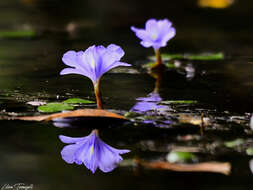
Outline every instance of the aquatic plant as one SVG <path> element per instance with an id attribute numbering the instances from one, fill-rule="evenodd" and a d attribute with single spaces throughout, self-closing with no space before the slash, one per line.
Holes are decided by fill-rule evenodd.
<path id="1" fill-rule="evenodd" d="M 59 137 L 61 142 L 71 144 L 64 147 L 61 152 L 62 157 L 66 162 L 70 164 L 75 163 L 79 165 L 83 164 L 90 170 L 91 170 L 93 174 L 96 170 L 98 168 L 104 172 L 110 172 L 123 160 L 120 154 L 124 154 L 130 152 L 129 150 L 124 150 L 116 149 L 108 145 L 101 140 L 98 135 L 98 130 L 94 129 L 91 134 L 85 137 L 75 138 L 65 136 L 61 135 Z"/>
<path id="2" fill-rule="evenodd" d="M 97 46 L 93 45 L 84 51 L 80 51 L 76 52 L 71 50 L 71 51 L 66 52 L 63 56 L 62 60 L 66 65 L 72 67 L 63 69 L 60 73 L 61 75 L 70 74 L 79 74 L 87 77 L 91 79 L 93 83 L 95 93 L 97 102 L 97 107 L 102 110 L 102 102 L 100 90 L 100 80 L 103 74 L 112 69 L 119 66 L 132 66 L 119 60 L 124 56 L 124 52 L 121 47 L 114 44 L 110 44 L 110 45 L 106 47 L 102 46 Z"/>
<path id="3" fill-rule="evenodd" d="M 168 19 L 158 20 L 154 19 L 150 19 L 146 22 L 145 27 L 145 29 L 139 29 L 132 26 L 131 30 L 135 32 L 137 37 L 141 39 L 141 45 L 147 48 L 149 47 L 153 47 L 156 55 L 156 66 L 162 64 L 162 61 L 159 49 L 166 46 L 168 41 L 175 36 L 176 32 L 175 28 L 171 26 L 173 25 L 172 24 Z"/>

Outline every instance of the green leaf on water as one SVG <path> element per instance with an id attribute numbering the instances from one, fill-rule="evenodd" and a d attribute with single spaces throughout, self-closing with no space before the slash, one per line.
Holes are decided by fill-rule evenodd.
<path id="1" fill-rule="evenodd" d="M 74 108 L 74 107 L 68 104 L 64 103 L 48 103 L 48 104 L 40 106 L 37 109 L 39 110 L 37 111 L 49 113 L 58 112 L 66 110 L 73 110 Z"/>
<path id="2" fill-rule="evenodd" d="M 197 158 L 193 153 L 187 152 L 174 151 L 170 152 L 167 156 L 167 161 L 171 163 L 175 163 L 180 162 L 180 163 L 189 162 L 189 161 L 193 162 L 197 160 Z"/>
<path id="3" fill-rule="evenodd" d="M 77 98 L 71 98 L 69 99 L 68 99 L 64 101 L 63 102 L 63 103 L 70 104 L 92 104 L 96 102 L 89 100 L 88 100 Z"/>
<path id="4" fill-rule="evenodd" d="M 204 61 L 219 60 L 223 60 L 225 56 L 224 55 L 222 52 L 217 52 L 219 53 L 208 53 L 192 54 L 161 54 L 162 59 L 163 61 L 167 61 L 175 59 L 182 59 L 195 60 Z M 155 61 L 156 59 L 156 57 L 154 56 L 150 56 L 149 59 Z"/>
<path id="5" fill-rule="evenodd" d="M 198 60 L 202 61 L 201 60 L 205 61 L 214 60 L 223 60 L 224 58 L 224 54 L 220 52 L 221 53 L 213 53 L 197 54 L 191 54 L 183 56 L 186 58 L 184 59 L 194 60 Z"/>
<path id="6" fill-rule="evenodd" d="M 229 141 L 225 142 L 224 145 L 229 148 L 232 148 L 243 144 L 244 142 L 244 140 L 242 139 L 235 139 L 237 140 Z"/>
<path id="7" fill-rule="evenodd" d="M 129 119 L 137 117 L 141 115 L 141 114 L 134 112 L 126 112 L 124 115 L 125 117 Z"/>
<path id="8" fill-rule="evenodd" d="M 36 33 L 34 32 L 36 31 L 30 30 L 18 30 L 16 31 L 0 31 L 0 38 L 23 38 L 34 37 Z"/>
<path id="9" fill-rule="evenodd" d="M 166 67 L 172 69 L 177 67 L 172 63 L 166 63 L 165 65 Z"/>
<path id="10" fill-rule="evenodd" d="M 198 102 L 194 100 L 169 100 L 167 101 L 162 101 L 161 104 L 195 104 Z"/>
<path id="11" fill-rule="evenodd" d="M 156 62 L 149 62 L 145 64 L 141 67 L 146 68 L 151 68 L 155 66 Z M 172 63 L 165 63 L 165 65 L 166 67 L 171 69 L 176 68 L 174 64 Z"/>
<path id="12" fill-rule="evenodd" d="M 163 60 L 168 60 L 179 59 L 183 59 L 184 57 L 184 55 L 182 54 L 163 54 L 161 55 Z"/>
<path id="13" fill-rule="evenodd" d="M 147 68 L 152 68 L 155 64 L 155 62 L 149 62 L 141 66 L 144 68 L 149 69 Z"/>
<path id="14" fill-rule="evenodd" d="M 184 55 L 182 54 L 161 54 L 162 60 L 166 61 L 176 59 L 184 59 Z M 156 60 L 156 56 L 150 56 L 149 59 L 152 60 Z"/>
<path id="15" fill-rule="evenodd" d="M 247 155 L 253 156 L 253 147 L 251 147 L 247 149 L 246 150 Z"/>

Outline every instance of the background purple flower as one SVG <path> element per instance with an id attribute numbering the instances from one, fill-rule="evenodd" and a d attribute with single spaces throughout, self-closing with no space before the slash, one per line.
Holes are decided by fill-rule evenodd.
<path id="1" fill-rule="evenodd" d="M 73 51 L 69 51 L 64 54 L 62 60 L 66 65 L 72 67 L 70 68 L 66 68 L 62 70 L 60 74 L 62 75 L 69 74 L 78 74 L 83 75 L 89 78 L 94 82 L 92 83 L 97 83 L 100 78 L 103 74 L 111 69 L 116 67 L 119 66 L 130 66 L 132 65 L 126 63 L 120 62 L 120 59 L 124 56 L 124 52 L 121 47 L 113 44 L 111 44 L 106 48 L 103 46 L 95 46 L 95 45 L 90 47 L 85 51 L 79 51 L 77 52 Z"/>
<path id="2" fill-rule="evenodd" d="M 93 174 L 96 170 L 98 168 L 104 172 L 110 172 L 123 160 L 120 154 L 131 152 L 128 150 L 124 150 L 116 149 L 108 145 L 101 140 L 98 136 L 98 130 L 93 130 L 89 136 L 77 138 L 74 138 L 61 135 L 59 137 L 62 142 L 70 144 L 64 147 L 61 152 L 62 157 L 66 162 L 70 164 L 75 163 L 79 165 L 83 164 L 90 170 L 91 170 Z"/>
<path id="3" fill-rule="evenodd" d="M 158 20 L 154 19 L 150 19 L 146 22 L 145 29 L 139 29 L 132 26 L 131 29 L 131 30 L 135 32 L 137 37 L 141 39 L 141 45 L 145 47 L 152 47 L 156 50 L 160 48 L 160 47 L 164 47 L 166 46 L 168 41 L 175 36 L 176 32 L 175 28 L 171 26 L 173 25 L 172 24 L 168 19 Z"/>

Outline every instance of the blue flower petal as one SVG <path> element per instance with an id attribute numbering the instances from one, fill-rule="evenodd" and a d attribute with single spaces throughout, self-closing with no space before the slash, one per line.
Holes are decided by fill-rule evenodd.
<path id="1" fill-rule="evenodd" d="M 116 149 L 110 146 L 105 143 L 98 137 L 96 129 L 95 131 L 94 129 L 90 135 L 85 137 L 77 138 L 68 137 L 61 135 L 59 137 L 63 142 L 70 143 L 76 143 L 69 145 L 65 146 L 61 152 L 62 157 L 66 162 L 71 164 L 75 162 L 76 164 L 81 165 L 82 163 L 90 170 L 94 173 L 98 167 L 104 172 L 109 172 L 113 170 L 122 160 L 122 158 L 120 154 L 128 153 L 130 151 L 128 150 L 124 150 Z"/>
<path id="2" fill-rule="evenodd" d="M 140 29 L 133 27 L 131 27 L 131 30 L 135 32 L 137 37 L 141 39 L 142 41 L 140 42 L 142 46 L 147 47 L 152 47 L 156 50 L 160 48 L 160 47 L 164 47 L 166 46 L 168 41 L 175 36 L 175 28 L 172 27 L 172 23 L 168 20 L 166 19 L 160 20 L 150 19 L 146 22 L 145 27 L 145 29 Z"/>
<path id="3" fill-rule="evenodd" d="M 63 159 L 64 160 L 68 163 L 70 164 L 74 163 L 76 158 L 75 157 L 75 152 L 76 152 L 79 147 L 80 149 L 80 145 L 74 144 L 70 145 L 68 145 L 63 148 L 61 152 L 61 155 Z"/>
<path id="4" fill-rule="evenodd" d="M 122 57 L 123 55 L 124 57 L 124 52 L 121 47 L 114 44 L 110 44 L 106 49 L 104 46 L 95 46 L 95 45 L 90 47 L 83 52 L 83 51 L 76 52 L 74 51 L 69 51 L 64 54 L 62 59 L 64 63 L 68 66 L 73 67 L 71 68 L 63 69 L 60 74 L 62 75 L 67 74 L 80 74 L 85 76 L 91 79 L 93 83 L 96 83 L 104 73 L 113 68 L 119 66 L 131 66 L 128 64 L 119 62 Z"/>

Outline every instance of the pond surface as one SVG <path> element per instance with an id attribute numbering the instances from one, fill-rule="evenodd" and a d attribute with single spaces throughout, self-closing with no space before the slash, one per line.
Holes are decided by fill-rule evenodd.
<path id="1" fill-rule="evenodd" d="M 172 1 L 143 1 L 111 0 L 107 1 L 27 0 L 0 0 L 0 110 L 1 116 L 31 115 L 38 114 L 36 107 L 26 104 L 30 101 L 58 102 L 71 98 L 83 98 L 95 101 L 91 81 L 83 76 L 75 75 L 60 76 L 59 72 L 65 67 L 60 58 L 67 51 L 85 49 L 94 44 L 106 45 L 113 43 L 120 45 L 126 52 L 123 61 L 132 64 L 132 68 L 118 68 L 103 76 L 101 83 L 105 108 L 126 115 L 144 97 L 148 97 L 155 87 L 157 81 L 141 65 L 149 62 L 148 57 L 153 55 L 152 49 L 142 48 L 134 33 L 130 29 L 131 25 L 142 27 L 148 18 L 169 18 L 177 29 L 177 36 L 169 42 L 167 47 L 162 49 L 162 53 L 196 54 L 222 52 L 226 57 L 221 60 L 201 61 L 184 59 L 173 61 L 185 65 L 179 69 L 166 69 L 162 74 L 161 84 L 159 84 L 159 94 L 162 100 L 195 100 L 197 104 L 163 104 L 166 108 L 157 112 L 149 112 L 149 120 L 141 113 L 137 117 L 130 117 L 131 122 L 110 123 L 106 125 L 98 119 L 82 125 L 63 128 L 56 127 L 52 122 L 36 122 L 0 120 L 1 131 L 0 146 L 0 185 L 22 183 L 34 185 L 34 189 L 166 189 L 170 188 L 183 189 L 253 189 L 253 175 L 249 167 L 249 162 L 253 157 L 246 154 L 246 149 L 253 147 L 253 134 L 249 125 L 253 102 L 253 45 L 251 18 L 253 14 L 253 4 L 250 0 L 236 1 L 225 9 L 206 8 L 200 7 L 197 0 Z M 124 160 L 120 166 L 110 173 L 102 173 L 98 169 L 94 175 L 83 165 L 68 164 L 62 160 L 60 153 L 64 145 L 59 139 L 59 134 L 75 137 L 86 136 L 99 124 L 101 139 L 113 147 L 132 150 L 123 156 Z M 169 151 L 182 149 L 195 151 L 199 162 L 209 161 L 230 162 L 233 170 L 229 176 L 213 173 L 176 172 L 159 169 L 138 168 L 133 162 L 133 157 L 148 161 L 165 160 Z M 190 119 L 200 120 L 202 114 L 208 121 L 201 136 L 200 126 Z M 227 147 L 223 143 L 242 138 L 244 142 L 237 146 Z M 95 108 L 95 104 L 83 107 Z"/>

